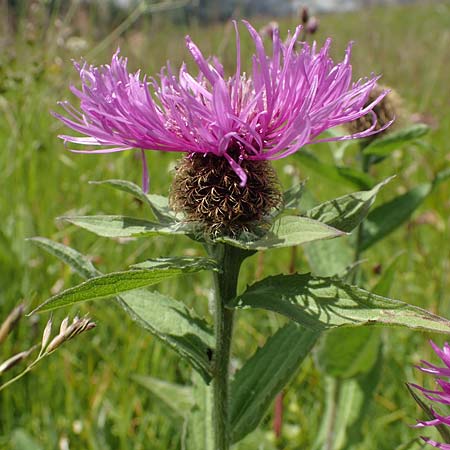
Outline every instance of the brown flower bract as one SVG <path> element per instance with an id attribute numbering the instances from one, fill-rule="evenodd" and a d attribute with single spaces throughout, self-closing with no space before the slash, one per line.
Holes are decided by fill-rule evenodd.
<path id="1" fill-rule="evenodd" d="M 172 187 L 170 198 L 171 207 L 178 212 L 183 212 L 186 216 L 186 220 L 198 222 L 202 225 L 208 235 L 215 237 L 225 235 L 237 238 L 242 232 L 253 232 L 264 224 L 264 220 L 274 208 L 280 207 L 282 200 L 278 179 L 269 161 L 256 161 L 244 160 L 240 166 L 246 171 L 248 177 L 246 185 L 241 187 L 239 178 L 229 165 L 225 158 L 209 154 L 204 155 L 196 153 L 183 158 L 178 165 Z"/>

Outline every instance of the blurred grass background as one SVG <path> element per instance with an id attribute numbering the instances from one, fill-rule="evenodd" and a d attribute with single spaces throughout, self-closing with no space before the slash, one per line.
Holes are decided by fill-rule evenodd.
<path id="1" fill-rule="evenodd" d="M 200 254 L 202 249 L 184 237 L 112 242 L 56 221 L 55 217 L 69 214 L 107 214 L 146 215 L 141 205 L 125 194 L 87 183 L 91 180 L 122 178 L 140 183 L 140 162 L 132 152 L 103 156 L 70 154 L 57 137 L 65 128 L 50 115 L 58 100 L 72 98 L 67 85 L 78 82 L 70 60 L 85 57 L 90 64 L 107 63 L 118 45 L 131 66 L 153 76 L 168 59 L 175 68 L 184 60 L 193 67 L 183 43 L 188 32 L 206 54 L 217 54 L 230 74 L 234 68 L 234 33 L 229 23 L 202 25 L 192 22 L 189 26 L 168 21 L 164 13 L 142 16 L 119 35 L 110 33 L 125 19 L 90 8 L 80 11 L 77 2 L 64 2 L 65 8 L 48 18 L 41 2 L 28 2 L 14 21 L 4 2 L 1 7 L 0 62 L 0 218 L 0 317 L 5 317 L 15 304 L 24 299 L 31 308 L 63 288 L 81 281 L 68 268 L 34 248 L 25 238 L 40 235 L 65 243 L 89 255 L 102 271 L 118 270 L 146 257 Z M 67 314 L 88 313 L 99 324 L 95 330 L 69 343 L 17 384 L 0 393 L 0 448 L 10 450 L 66 449 L 157 450 L 179 449 L 182 424 L 169 415 L 156 398 L 132 381 L 131 374 L 146 374 L 178 382 L 189 382 L 189 367 L 153 338 L 136 327 L 113 302 L 102 301 L 55 313 L 55 324 Z M 448 76 L 450 69 L 450 3 L 420 2 L 412 5 L 368 8 L 354 13 L 322 15 L 316 39 L 321 44 L 327 35 L 333 37 L 332 55 L 340 59 L 349 40 L 356 41 L 352 60 L 356 77 L 382 72 L 382 82 L 394 88 L 404 99 L 407 112 L 432 125 L 428 149 L 411 147 L 376 167 L 375 176 L 379 179 L 396 172 L 398 177 L 381 197 L 386 199 L 426 179 L 449 163 L 450 111 Z M 404 251 L 391 295 L 450 318 L 450 253 L 449 234 L 450 184 L 443 184 L 416 213 L 411 221 L 365 255 L 369 287 L 377 281 L 377 264 L 385 265 L 400 249 Z M 382 367 L 382 379 L 365 424 L 363 450 L 390 450 L 421 433 L 408 427 L 420 413 L 404 387 L 405 380 L 421 382 L 422 375 L 412 370 L 420 358 L 431 358 L 426 334 L 390 329 L 385 331 L 386 358 Z M 284 433 L 273 448 L 292 450 L 311 448 L 322 415 L 325 380 L 315 367 L 312 358 L 303 365 L 286 396 Z M 283 321 L 275 315 L 243 311 L 237 317 L 234 351 L 237 363 L 252 353 Z M 298 165 L 294 157 L 276 163 L 285 189 L 297 181 L 293 173 L 299 173 L 317 197 L 323 200 L 348 192 Z M 207 315 L 208 275 L 196 275 L 159 286 L 163 291 L 193 306 L 201 314 Z M 1 360 L 39 340 L 48 316 L 26 318 L 1 349 Z M 151 192 L 167 195 L 175 156 L 155 152 L 150 154 Z M 288 250 L 275 250 L 265 254 L 263 275 L 288 271 L 289 256 Z M 254 256 L 244 266 L 242 283 L 249 283 L 261 268 Z M 254 52 L 248 34 L 242 32 L 244 58 Z M 297 17 L 280 20 L 282 35 L 297 24 Z M 301 250 L 297 257 L 297 271 L 309 271 Z M 325 144 L 309 149 L 321 156 L 329 153 Z M 266 435 L 273 441 L 270 416 L 263 425 Z M 257 28 L 267 23 L 267 17 L 251 21 Z"/>

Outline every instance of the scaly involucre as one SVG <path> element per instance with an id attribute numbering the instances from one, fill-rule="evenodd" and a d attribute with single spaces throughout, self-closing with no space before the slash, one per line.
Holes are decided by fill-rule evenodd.
<path id="1" fill-rule="evenodd" d="M 67 102 L 60 102 L 67 115 L 55 114 L 63 123 L 85 136 L 59 136 L 66 141 L 84 145 L 108 147 L 84 152 L 106 153 L 136 148 L 141 149 L 145 164 L 144 150 L 153 150 L 208 154 L 213 154 L 226 159 L 245 186 L 247 176 L 241 165 L 242 160 L 271 160 L 285 157 L 312 143 L 365 137 L 375 133 L 375 121 L 367 130 L 350 135 L 320 139 L 315 139 L 325 130 L 354 120 L 371 112 L 387 93 L 383 93 L 368 105 L 367 100 L 378 79 L 375 75 L 352 83 L 351 44 L 347 48 L 343 61 L 335 64 L 329 55 L 330 39 L 319 50 L 316 44 L 298 43 L 301 26 L 283 42 L 276 28 L 273 33 L 271 54 L 267 53 L 261 37 L 249 23 L 244 21 L 256 47 L 250 76 L 241 70 L 240 37 L 236 22 L 236 70 L 232 76 L 226 78 L 223 67 L 216 58 L 205 58 L 188 35 L 186 45 L 199 69 L 198 76 L 191 75 L 183 63 L 177 76 L 169 65 L 160 72 L 159 80 L 127 71 L 127 59 L 119 56 L 119 50 L 114 54 L 111 64 L 98 67 L 75 64 L 82 82 L 81 91 L 72 85 L 71 90 L 80 99 L 80 111 Z"/>
<path id="2" fill-rule="evenodd" d="M 422 365 L 417 367 L 421 371 L 435 376 L 438 390 L 430 390 L 415 384 L 409 384 L 423 393 L 424 397 L 433 402 L 443 405 L 450 405 L 450 383 L 442 378 L 450 378 L 450 346 L 446 342 L 441 350 L 434 342 L 430 341 L 431 346 L 437 355 L 444 363 L 444 367 L 440 367 L 423 360 L 421 361 Z M 420 428 L 434 426 L 450 426 L 450 416 L 441 415 L 431 406 L 429 412 L 434 418 L 427 421 L 418 421 L 415 427 Z M 450 443 L 443 443 L 437 442 L 427 437 L 422 437 L 423 440 L 434 447 L 446 450 L 450 450 Z"/>

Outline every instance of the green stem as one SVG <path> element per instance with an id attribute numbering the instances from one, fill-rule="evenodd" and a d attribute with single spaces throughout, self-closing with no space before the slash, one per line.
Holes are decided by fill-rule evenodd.
<path id="1" fill-rule="evenodd" d="M 360 259 L 362 251 L 362 245 L 364 229 L 364 222 L 361 222 L 358 227 L 355 246 L 354 259 L 354 263 L 357 263 Z M 369 157 L 362 152 L 367 144 L 368 143 L 364 143 L 360 145 L 361 168 L 364 173 L 369 173 L 371 164 Z M 354 269 L 352 280 L 353 283 L 356 283 L 358 279 L 359 271 L 356 266 Z"/>
<path id="2" fill-rule="evenodd" d="M 46 355 L 46 354 L 41 355 L 41 353 L 32 363 L 21 372 L 19 374 L 0 385 L 0 391 L 1 391 L 12 384 L 20 379 L 32 370 Z"/>
<path id="3" fill-rule="evenodd" d="M 229 376 L 234 310 L 226 308 L 226 304 L 236 296 L 239 271 L 243 258 L 242 252 L 238 249 L 225 245 L 220 244 L 211 249 L 211 253 L 220 264 L 222 271 L 214 273 L 214 304 L 215 326 L 215 351 L 213 361 L 214 367 L 213 382 L 213 431 L 215 443 L 214 450 L 228 450 L 230 446 L 229 411 Z"/>

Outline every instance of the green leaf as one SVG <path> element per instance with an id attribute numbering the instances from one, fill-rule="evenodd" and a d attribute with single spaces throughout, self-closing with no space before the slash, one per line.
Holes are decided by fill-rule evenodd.
<path id="1" fill-rule="evenodd" d="M 269 338 L 264 346 L 260 348 L 256 352 L 237 373 L 231 385 L 231 402 L 230 417 L 232 442 L 237 442 L 257 427 L 274 398 L 293 377 L 301 363 L 311 350 L 319 335 L 319 332 L 303 328 L 293 323 L 289 323 Z"/>
<path id="2" fill-rule="evenodd" d="M 302 198 L 303 194 L 305 190 L 305 181 L 300 183 L 296 184 L 289 189 L 283 193 L 283 201 L 285 209 L 294 209 L 296 210 L 300 209 L 300 202 Z"/>
<path id="3" fill-rule="evenodd" d="M 112 273 L 92 278 L 74 287 L 68 289 L 52 297 L 39 306 L 31 313 L 47 311 L 89 300 L 98 300 L 115 296 L 136 289 L 150 286 L 183 273 L 195 272 L 197 271 L 215 269 L 208 258 L 199 258 L 196 264 L 176 266 L 175 264 L 169 267 L 161 268 L 156 268 L 152 270 L 134 270 Z"/>
<path id="4" fill-rule="evenodd" d="M 71 248 L 43 237 L 35 237 L 28 239 L 29 241 L 48 252 L 70 266 L 79 275 L 84 278 L 89 278 L 101 275 L 101 274 L 93 265 L 86 256 Z"/>
<path id="5" fill-rule="evenodd" d="M 343 238 L 339 239 L 327 240 L 318 241 L 306 244 L 304 248 L 305 254 L 310 268 L 313 274 L 317 276 L 323 276 L 327 277 L 332 276 L 341 276 L 353 262 L 354 256 L 354 250 L 349 244 L 348 239 Z"/>
<path id="6" fill-rule="evenodd" d="M 203 267 L 208 270 L 213 270 L 218 271 L 219 267 L 216 261 L 212 258 L 196 257 L 163 257 L 159 258 L 151 259 L 131 265 L 130 267 L 138 269 L 147 269 L 145 270 L 162 269 L 176 267 L 176 268 L 188 270 L 193 268 L 195 272 L 199 266 Z"/>
<path id="7" fill-rule="evenodd" d="M 394 256 L 392 260 L 385 269 L 384 268 L 382 274 L 377 282 L 371 290 L 373 293 L 383 296 L 389 296 L 391 288 L 395 280 L 396 275 L 398 270 L 398 266 L 400 261 L 400 257 L 402 256 L 403 252 L 401 252 Z"/>
<path id="8" fill-rule="evenodd" d="M 364 154 L 369 155 L 373 155 L 381 157 L 384 157 L 388 155 L 394 150 L 399 148 L 406 144 L 418 139 L 428 133 L 430 129 L 426 124 L 415 124 L 405 128 L 389 133 L 383 137 L 373 140 L 369 145 L 364 148 Z"/>
<path id="9" fill-rule="evenodd" d="M 381 338 L 380 330 L 370 327 L 361 327 L 356 329 L 352 327 L 343 327 L 330 330 L 324 334 L 318 347 L 316 354 L 316 361 L 322 372 L 328 375 L 338 378 L 349 378 L 369 372 L 377 360 Z"/>
<path id="10" fill-rule="evenodd" d="M 230 307 L 244 308 L 249 307 L 260 308 L 279 313 L 306 327 L 319 330 L 341 326 L 382 325 L 399 326 L 445 333 L 450 333 L 450 322 L 443 318 L 416 307 L 400 301 L 382 297 L 351 285 L 347 285 L 338 279 L 314 277 L 309 274 L 296 274 L 292 275 L 280 275 L 269 277 L 252 285 L 241 295 L 230 302 Z"/>
<path id="11" fill-rule="evenodd" d="M 211 378 L 210 356 L 214 346 L 213 334 L 206 322 L 198 317 L 181 302 L 159 293 L 146 290 L 137 290 L 125 293 L 116 299 L 121 307 L 142 327 L 164 342 L 177 353 L 184 358 L 195 368 L 207 383 Z M 31 241 L 69 265 L 84 278 L 91 278 L 102 275 L 84 255 L 71 248 L 44 238 L 35 238 Z"/>
<path id="12" fill-rule="evenodd" d="M 379 240 L 383 238 L 393 231 L 406 221 L 438 185 L 450 178 L 450 168 L 445 168 L 436 174 L 434 180 L 430 183 L 424 183 L 415 187 L 409 191 L 379 206 L 369 213 L 367 219 L 364 223 L 364 227 L 361 246 L 363 250 L 367 249 Z"/>
<path id="13" fill-rule="evenodd" d="M 359 377 L 343 380 L 327 377 L 325 381 L 326 391 L 326 408 L 313 450 L 326 448 L 330 450 L 354 450 L 358 448 L 365 448 L 361 445 L 364 438 L 363 431 L 363 423 L 381 376 L 382 364 L 381 351 L 377 361 L 373 366 L 370 372 Z"/>
<path id="14" fill-rule="evenodd" d="M 189 386 L 185 386 L 165 381 L 149 376 L 133 375 L 132 379 L 147 389 L 167 406 L 168 406 L 175 415 L 183 418 L 188 415 L 189 411 L 194 404 L 193 389 Z"/>
<path id="15" fill-rule="evenodd" d="M 306 212 L 305 215 L 310 218 L 327 224 L 342 231 L 349 232 L 358 226 L 367 214 L 377 195 L 380 189 L 388 183 L 394 177 L 391 177 L 378 184 L 368 191 L 362 191 L 349 194 L 343 196 L 323 203 Z"/>
<path id="16" fill-rule="evenodd" d="M 179 234 L 186 235 L 194 232 L 192 224 L 183 223 L 179 222 L 167 224 L 162 224 L 148 221 L 144 219 L 135 218 L 124 216 L 100 215 L 98 216 L 73 216 L 61 217 L 61 219 L 92 232 L 100 236 L 105 237 L 123 238 L 126 237 L 143 237 L 162 234 L 167 235 Z"/>
<path id="17" fill-rule="evenodd" d="M 207 383 L 211 378 L 211 367 L 210 360 L 214 345 L 214 335 L 205 321 L 195 316 L 195 314 L 181 302 L 154 291 L 140 289 L 129 293 L 123 293 L 120 297 L 122 307 L 140 326 L 156 336 L 167 344 L 190 363 L 202 376 Z"/>
<path id="18" fill-rule="evenodd" d="M 374 244 L 379 240 L 385 237 L 410 218 L 412 214 L 422 203 L 431 192 L 433 187 L 433 183 L 425 183 L 415 187 L 409 191 L 379 206 L 370 212 L 364 224 L 361 243 L 361 249 L 365 250 Z"/>
<path id="19" fill-rule="evenodd" d="M 222 242 L 244 249 L 251 250 L 264 250 L 272 248 L 276 248 L 294 246 L 322 239 L 328 239 L 344 235 L 345 233 L 320 222 L 308 218 L 297 216 L 286 215 L 281 217 L 274 222 L 270 230 L 261 239 L 252 240 L 234 239 L 230 237 L 221 237 L 215 241 Z"/>
<path id="20" fill-rule="evenodd" d="M 188 420 L 188 424 L 187 449 L 191 450 L 211 450 L 215 448 L 214 437 L 212 433 L 213 427 L 213 398 L 212 385 L 207 385 L 194 374 L 193 381 L 195 404 L 190 413 Z"/>
<path id="21" fill-rule="evenodd" d="M 315 155 L 304 150 L 303 150 L 295 154 L 303 165 L 314 171 L 319 175 L 323 176 L 329 182 L 334 182 L 340 185 L 344 183 L 352 187 L 357 187 L 361 189 L 371 189 L 375 183 L 374 179 L 369 175 L 361 171 L 348 167 L 341 167 L 321 162 Z"/>
<path id="22" fill-rule="evenodd" d="M 167 198 L 162 196 L 153 194 L 149 195 L 144 192 L 139 186 L 129 181 L 118 179 L 109 179 L 111 180 L 97 181 L 92 181 L 91 184 L 104 185 L 123 191 L 132 195 L 150 207 L 156 219 L 161 223 L 173 222 L 175 219 L 175 214 L 170 210 Z"/>

